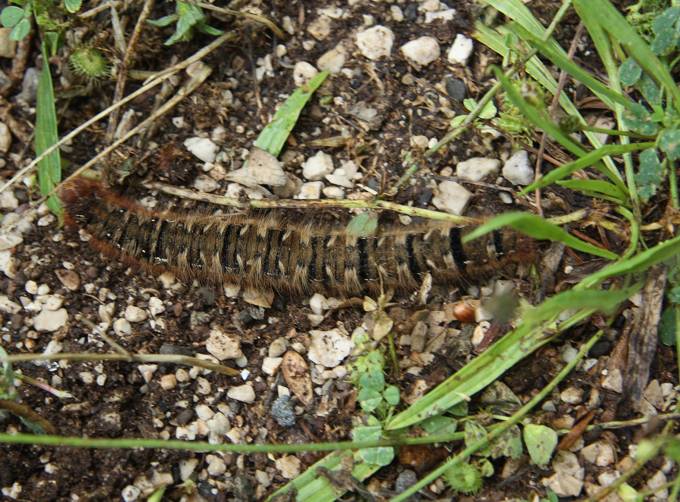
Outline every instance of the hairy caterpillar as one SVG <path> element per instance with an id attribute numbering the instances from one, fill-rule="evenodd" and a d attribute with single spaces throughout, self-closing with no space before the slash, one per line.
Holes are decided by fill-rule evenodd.
<path id="1" fill-rule="evenodd" d="M 169 269 L 181 278 L 211 284 L 238 283 L 244 286 L 292 294 L 318 292 L 348 295 L 392 289 L 400 291 L 416 289 L 428 271 L 435 282 L 455 286 L 481 281 L 501 272 L 513 272 L 518 263 L 533 259 L 534 247 L 531 240 L 511 231 L 494 232 L 464 245 L 461 239 L 468 229 L 446 224 L 382 225 L 375 236 L 360 238 L 347 234 L 344 226 L 320 223 L 312 220 L 294 221 L 269 214 L 218 216 L 184 214 L 173 211 L 158 212 L 147 209 L 126 198 L 116 195 L 99 183 L 78 178 L 61 191 L 68 226 L 80 226 L 89 233 L 93 247 L 129 264 L 140 266 L 155 274 Z"/>

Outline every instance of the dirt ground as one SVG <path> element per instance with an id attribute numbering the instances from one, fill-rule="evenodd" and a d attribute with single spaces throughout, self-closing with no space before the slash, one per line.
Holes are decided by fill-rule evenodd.
<path id="1" fill-rule="evenodd" d="M 198 284 L 183 284 L 169 275 L 153 278 L 91 251 L 82 235 L 64 231 L 45 207 L 32 208 L 38 190 L 21 182 L 4 195 L 0 233 L 21 238 L 3 250 L 0 296 L 20 308 L 0 307 L 1 345 L 8 352 L 112 352 L 95 325 L 131 353 L 210 355 L 210 339 L 230 346 L 230 355 L 221 362 L 242 372 L 234 377 L 176 364 L 135 364 L 123 362 L 54 362 L 17 364 L 14 369 L 72 395 L 62 399 L 25 382 L 18 387 L 19 400 L 52 425 L 58 434 L 110 438 L 134 437 L 284 444 L 348 439 L 357 408 L 355 387 L 345 378 L 347 360 L 333 370 L 317 366 L 308 358 L 313 329 L 349 335 L 368 321 L 360 302 L 329 309 L 320 299 L 276 297 L 268 309 Z M 314 96 L 300 118 L 282 156 L 285 172 L 298 181 L 281 194 L 287 198 L 299 192 L 304 161 L 321 151 L 331 156 L 335 169 L 350 161 L 358 167 L 358 175 L 340 192 L 344 198 L 364 198 L 392 187 L 404 169 L 403 154 L 412 148 L 417 151 L 446 133 L 452 116 L 466 112 L 462 99 L 480 97 L 490 85 L 490 67 L 501 59 L 476 42 L 468 63 L 450 63 L 446 54 L 458 34 L 471 34 L 474 21 L 489 14 L 474 2 L 287 2 L 275 0 L 254 6 L 289 32 L 285 40 L 254 24 L 211 18 L 210 25 L 238 32 L 238 42 L 222 46 L 203 60 L 213 70 L 209 79 L 141 137 L 133 138 L 97 167 L 111 180 L 123 180 L 118 190 L 150 207 L 212 211 L 199 203 L 181 200 L 143 187 L 143 182 L 153 181 L 246 197 L 225 175 L 243 165 L 244 154 L 280 104 L 295 88 L 294 67 L 303 60 L 317 67 L 321 56 L 339 48 L 345 61 Z M 0 446 L 0 487 L 7 500 L 142 500 L 158 486 L 167 485 L 166 500 L 258 500 L 324 455 L 307 453 L 296 456 L 215 454 L 157 450 L 114 450 Z M 416 396 L 432 388 L 476 355 L 475 323 L 464 324 L 451 316 L 452 306 L 463 297 L 474 300 L 493 290 L 493 282 L 477 286 L 433 291 L 424 307 L 415 295 L 398 297 L 386 312 L 395 321 L 394 336 L 402 373 L 396 382 L 405 396 Z M 590 412 L 597 422 L 628 419 L 635 414 L 604 376 L 616 357 L 623 326 L 615 326 L 533 419 L 566 430 Z M 441 182 L 452 178 L 457 163 L 475 157 L 505 160 L 518 149 L 527 148 L 533 166 L 534 151 L 503 134 L 488 134 L 475 128 L 429 160 L 393 200 L 430 209 Z M 35 36 L 28 44 L 27 67 L 0 104 L 12 136 L 11 147 L 0 162 L 0 183 L 7 180 L 33 157 L 30 135 L 35 118 L 35 90 L 30 88 L 41 61 Z M 60 134 L 68 132 L 110 104 L 116 84 L 110 80 L 84 81 L 68 66 L 66 49 L 50 60 L 56 92 Z M 629 447 L 641 429 L 587 432 L 575 447 L 587 489 L 601 486 L 630 462 Z M 501 379 L 524 402 L 547 383 L 595 327 L 587 324 L 521 362 Z M 479 494 L 459 500 L 490 500 L 546 494 L 545 480 L 558 474 L 553 465 L 541 470 L 524 460 L 496 460 L 496 472 Z M 214 39 L 200 33 L 187 42 L 163 46 L 174 28 L 144 27 L 132 68 L 156 72 L 193 53 Z M 516 197 L 516 187 L 498 174 L 482 183 L 462 183 L 472 195 L 464 215 L 486 215 L 514 209 L 532 210 L 533 198 Z M 314 391 L 308 406 L 293 397 L 285 406 L 294 413 L 294 424 L 285 424 L 272 406 L 290 391 L 276 366 L 287 349 L 301 353 L 308 364 Z M 567 252 L 554 277 L 540 288 L 531 277 L 509 278 L 527 301 L 536 302 L 540 294 L 553 294 L 602 263 Z M 661 346 L 652 368 L 650 409 L 663 413 L 677 394 L 673 351 Z M 62 150 L 66 175 L 109 144 L 106 119 L 88 129 Z M 433 464 L 402 455 L 367 484 L 379 500 L 398 492 L 407 470 L 422 476 Z M 122 56 L 114 49 L 109 10 L 90 18 L 76 19 L 70 31 L 117 60 Z M 356 46 L 356 34 L 372 25 L 385 25 L 395 34 L 391 55 L 372 62 Z M 177 90 L 179 79 L 124 106 L 123 114 L 134 126 Z M 398 49 L 421 36 L 435 37 L 442 52 L 434 61 L 417 69 Z M 564 214 L 592 203 L 566 191 L 548 190 L 543 197 L 545 215 Z M 186 139 L 207 137 L 220 149 L 215 160 L 206 164 L 187 150 Z M 425 319 L 428 341 L 445 334 L 429 351 L 415 349 L 410 341 L 417 319 Z M 17 416 L 0 412 L 0 428 L 6 432 L 29 432 Z M 529 5 L 546 25 L 560 2 L 536 1 Z M 142 2 L 119 10 L 127 34 L 132 30 Z M 566 47 L 571 41 L 575 20 L 568 17 L 556 34 Z M 441 482 L 419 497 L 423 500 L 453 497 Z M 172 2 L 156 2 L 151 19 L 172 13 Z M 670 476 L 670 466 L 660 461 L 644 476 Z M 427 22 L 426 16 L 452 7 L 456 14 Z M 322 217 L 348 219 L 349 212 L 329 209 Z M 0 57 L 0 70 L 11 76 L 12 59 Z M 583 455 L 582 447 L 599 444 L 601 455 Z M 129 80 L 126 95 L 139 87 L 141 81 Z M 446 457 L 448 445 L 428 453 Z M 575 58 L 586 58 L 586 41 Z M 625 245 L 610 236 L 613 249 Z M 576 97 L 581 89 L 568 87 L 567 92 Z M 323 178 L 323 189 L 337 186 Z M 584 227 L 584 235 L 601 238 Z M 474 399 L 470 409 L 484 406 Z"/>

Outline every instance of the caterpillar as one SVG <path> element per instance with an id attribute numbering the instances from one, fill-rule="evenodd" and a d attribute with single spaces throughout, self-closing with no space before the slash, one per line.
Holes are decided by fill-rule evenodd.
<path id="1" fill-rule="evenodd" d="M 344 226 L 307 219 L 299 221 L 269 213 L 218 216 L 150 210 L 125 197 L 116 194 L 98 182 L 79 178 L 67 184 L 60 193 L 65 210 L 66 227 L 83 228 L 89 235 L 94 248 L 127 264 L 137 266 L 155 274 L 170 270 L 183 280 L 197 280 L 204 284 L 238 283 L 245 287 L 269 290 L 284 294 L 329 293 L 343 296 L 392 290 L 403 292 L 418 289 L 426 273 L 431 273 L 434 282 L 454 286 L 480 282 L 500 273 L 512 274 L 519 263 L 535 259 L 533 240 L 511 231 L 494 232 L 468 243 L 462 244 L 462 238 L 470 229 L 449 224 L 433 223 L 411 225 L 385 224 L 371 237 L 357 237 L 347 233 Z"/>

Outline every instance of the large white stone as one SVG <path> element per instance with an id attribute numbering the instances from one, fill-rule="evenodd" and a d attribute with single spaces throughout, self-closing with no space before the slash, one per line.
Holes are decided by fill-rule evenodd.
<path id="1" fill-rule="evenodd" d="M 219 148 L 210 138 L 194 137 L 185 139 L 184 146 L 195 156 L 204 162 L 213 163 L 215 160 Z"/>
<path id="2" fill-rule="evenodd" d="M 515 185 L 527 185 L 533 182 L 534 178 L 534 171 L 529 162 L 528 153 L 524 150 L 520 150 L 512 155 L 505 163 L 502 170 L 502 173 L 505 178 Z"/>
<path id="3" fill-rule="evenodd" d="M 331 174 L 334 169 L 333 160 L 331 156 L 321 151 L 319 151 L 313 156 L 307 159 L 303 165 L 303 169 L 302 173 L 304 178 L 311 181 L 318 181 L 323 179 L 327 175 Z"/>
<path id="4" fill-rule="evenodd" d="M 208 352 L 220 360 L 233 359 L 237 359 L 243 356 L 240 346 L 240 341 L 238 337 L 226 333 L 219 329 L 213 329 L 210 333 L 209 337 L 206 343 L 206 348 Z"/>
<path id="5" fill-rule="evenodd" d="M 428 36 L 422 36 L 403 45 L 400 50 L 409 63 L 417 67 L 422 67 L 428 65 L 440 57 L 440 52 L 439 44 L 435 38 Z"/>
<path id="6" fill-rule="evenodd" d="M 377 60 L 383 57 L 389 57 L 391 52 L 394 41 L 394 33 L 388 28 L 381 25 L 377 25 L 356 34 L 356 43 L 362 55 L 371 60 Z"/>
<path id="7" fill-rule="evenodd" d="M 295 64 L 293 71 L 293 77 L 295 85 L 299 87 L 307 83 L 311 79 L 318 74 L 318 70 L 311 64 L 305 61 L 300 61 Z"/>
<path id="8" fill-rule="evenodd" d="M 251 384 L 246 384 L 238 386 L 232 387 L 228 390 L 227 395 L 230 399 L 233 399 L 241 402 L 250 403 L 254 402 L 256 396 L 253 388 Z"/>
<path id="9" fill-rule="evenodd" d="M 65 325 L 68 319 L 68 312 L 63 308 L 55 311 L 43 309 L 34 319 L 34 327 L 37 331 L 48 332 L 52 332 L 57 330 Z"/>
<path id="10" fill-rule="evenodd" d="M 311 343 L 308 353 L 309 359 L 316 364 L 331 368 L 338 366 L 350 353 L 353 346 L 350 337 L 342 333 L 337 329 L 325 331 L 315 330 L 310 331 Z"/>
<path id="11" fill-rule="evenodd" d="M 452 181 L 444 181 L 440 183 L 435 191 L 435 196 L 432 201 L 433 205 L 439 209 L 452 214 L 462 215 L 472 195 L 470 192 L 461 185 Z"/>
<path id="12" fill-rule="evenodd" d="M 479 157 L 474 157 L 459 163 L 456 168 L 456 173 L 459 178 L 466 179 L 472 181 L 479 181 L 492 174 L 496 174 L 500 167 L 500 161 L 496 159 Z"/>

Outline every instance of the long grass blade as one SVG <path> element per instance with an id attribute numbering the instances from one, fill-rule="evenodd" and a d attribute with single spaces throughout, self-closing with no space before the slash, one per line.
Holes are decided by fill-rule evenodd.
<path id="1" fill-rule="evenodd" d="M 504 57 L 506 57 L 509 50 L 505 43 L 503 35 L 508 32 L 502 27 L 499 28 L 499 33 L 477 21 L 473 36 L 479 41 Z M 537 57 L 533 57 L 526 63 L 526 72 L 554 96 L 557 91 L 557 82 L 549 71 L 541 61 Z M 585 125 L 586 123 L 579 110 L 571 101 L 566 93 L 560 93 L 559 98 L 560 105 L 566 113 L 579 119 L 581 123 Z M 607 157 L 602 159 L 611 179 L 618 178 L 620 181 L 621 177 L 611 158 Z M 588 131 L 583 132 L 593 147 L 597 149 L 602 145 L 598 137 L 595 133 Z M 624 187 L 623 182 L 616 184 Z"/>
<path id="2" fill-rule="evenodd" d="M 638 143 L 621 145 L 606 145 L 581 156 L 576 160 L 563 165 L 551 171 L 545 175 L 539 180 L 525 187 L 520 193 L 526 194 L 537 189 L 542 188 L 565 178 L 574 172 L 592 165 L 604 157 L 623 154 L 642 150 L 654 147 L 655 142 Z"/>
<path id="3" fill-rule="evenodd" d="M 574 0 L 575 7 L 583 13 L 582 15 L 591 19 L 595 19 L 602 28 L 609 33 L 611 37 L 618 41 L 643 69 L 650 76 L 659 82 L 673 98 L 673 103 L 676 110 L 680 111 L 680 89 L 667 68 L 654 53 L 645 41 L 610 1 L 606 0 Z"/>
<path id="4" fill-rule="evenodd" d="M 478 227 L 463 238 L 463 242 L 468 242 L 502 227 L 509 226 L 518 231 L 537 239 L 563 243 L 574 249 L 597 256 L 613 260 L 619 257 L 607 249 L 600 248 L 573 236 L 558 226 L 530 213 L 510 212 L 498 216 Z"/>
<path id="5" fill-rule="evenodd" d="M 43 64 L 38 83 L 36 109 L 35 147 L 36 156 L 40 155 L 45 150 L 59 141 L 58 134 L 54 92 L 48 61 L 47 47 L 44 41 L 41 46 Z M 61 160 L 59 150 L 55 150 L 38 163 L 38 179 L 41 195 L 48 195 L 61 180 Z M 52 195 L 47 200 L 47 204 L 52 212 L 61 217 L 62 209 L 57 195 Z"/>

